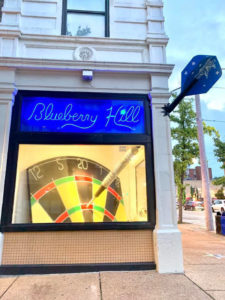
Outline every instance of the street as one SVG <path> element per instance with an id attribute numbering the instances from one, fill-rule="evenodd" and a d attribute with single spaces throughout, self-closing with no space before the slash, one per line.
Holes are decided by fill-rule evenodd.
<path id="1" fill-rule="evenodd" d="M 199 211 L 183 210 L 183 221 L 184 223 L 188 223 L 198 225 L 204 228 L 206 228 L 205 215 L 205 211 Z M 215 229 L 215 217 L 216 213 L 213 213 L 214 231 Z"/>

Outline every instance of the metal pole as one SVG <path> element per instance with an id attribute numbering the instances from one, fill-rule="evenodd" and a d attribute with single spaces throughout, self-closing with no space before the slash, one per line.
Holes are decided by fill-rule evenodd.
<path id="1" fill-rule="evenodd" d="M 214 230 L 214 226 L 213 221 L 211 204 L 210 185 L 208 171 L 208 167 L 206 157 L 204 140 L 203 129 L 201 113 L 200 101 L 200 97 L 199 95 L 195 95 L 196 111 L 196 118 L 198 134 L 199 147 L 200 157 L 201 172 L 202 180 L 202 193 L 204 198 L 205 216 L 206 226 L 207 230 L 212 231 Z"/>

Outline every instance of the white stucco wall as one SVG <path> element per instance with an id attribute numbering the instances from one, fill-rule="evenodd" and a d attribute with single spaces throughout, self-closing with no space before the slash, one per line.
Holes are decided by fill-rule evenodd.
<path id="1" fill-rule="evenodd" d="M 161 0 L 154 1 L 138 0 L 110 0 L 110 38 L 93 38 L 61 36 L 62 18 L 62 0 L 5 0 L 2 10 L 3 13 L 0 25 L 0 56 L 11 57 L 41 58 L 56 59 L 65 59 L 82 60 L 79 55 L 79 49 L 84 46 L 90 47 L 93 54 L 90 60 L 99 61 L 126 62 L 161 63 L 166 63 L 165 48 L 168 40 L 164 30 L 163 4 Z"/>

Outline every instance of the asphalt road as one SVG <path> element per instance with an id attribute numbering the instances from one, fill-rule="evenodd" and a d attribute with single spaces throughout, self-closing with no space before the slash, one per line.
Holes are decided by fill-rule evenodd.
<path id="1" fill-rule="evenodd" d="M 184 223 L 188 223 L 198 225 L 204 228 L 206 228 L 205 215 L 205 211 L 195 211 L 183 210 L 183 221 Z M 214 228 L 215 230 L 215 217 L 216 213 L 213 213 Z"/>

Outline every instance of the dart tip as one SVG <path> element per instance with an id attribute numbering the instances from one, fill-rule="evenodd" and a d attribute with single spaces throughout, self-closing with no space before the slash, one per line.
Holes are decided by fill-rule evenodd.
<path id="1" fill-rule="evenodd" d="M 87 207 L 92 204 L 95 198 L 94 196 L 87 204 Z"/>

